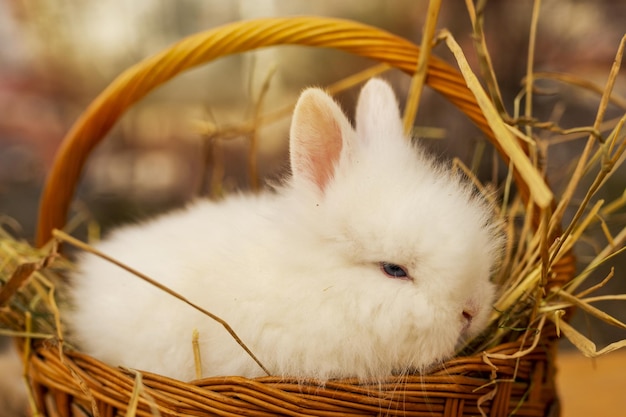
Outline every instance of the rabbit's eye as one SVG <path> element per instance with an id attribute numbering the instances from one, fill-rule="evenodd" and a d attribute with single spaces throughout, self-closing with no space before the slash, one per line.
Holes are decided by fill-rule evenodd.
<path id="1" fill-rule="evenodd" d="M 380 265 L 382 271 L 388 276 L 392 278 L 406 279 L 410 279 L 409 275 L 404 267 L 391 263 L 385 262 L 381 262 Z"/>

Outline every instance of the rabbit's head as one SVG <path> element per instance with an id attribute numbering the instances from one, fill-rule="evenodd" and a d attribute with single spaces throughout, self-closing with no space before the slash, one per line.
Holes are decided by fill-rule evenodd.
<path id="1" fill-rule="evenodd" d="M 384 374 L 389 369 L 377 369 L 392 362 L 395 372 L 411 369 L 421 370 L 452 355 L 460 341 L 471 337 L 483 330 L 492 308 L 494 288 L 490 278 L 502 250 L 503 238 L 492 207 L 481 198 L 468 181 L 428 156 L 405 135 L 396 99 L 390 85 L 374 78 L 363 87 L 357 106 L 355 130 L 333 99 L 320 89 L 305 90 L 297 104 L 291 130 L 291 162 L 293 175 L 288 186 L 298 191 L 299 227 L 307 227 L 314 242 L 310 244 L 311 272 L 329 288 L 323 295 L 322 305 L 336 296 L 336 303 L 344 305 L 338 325 L 345 334 L 347 343 L 361 344 L 359 349 L 371 351 L 368 374 Z"/>

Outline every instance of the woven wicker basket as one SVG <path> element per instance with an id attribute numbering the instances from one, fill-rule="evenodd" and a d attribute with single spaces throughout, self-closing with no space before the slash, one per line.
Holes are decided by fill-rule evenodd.
<path id="1" fill-rule="evenodd" d="M 236 376 L 216 377 L 185 383 L 147 373 L 138 374 L 108 366 L 82 353 L 73 351 L 60 352 L 58 346 L 49 343 L 34 344 L 29 361 L 29 375 L 39 410 L 49 416 L 101 415 L 178 416 L 238 415 L 259 416 L 285 415 L 296 416 L 402 415 L 413 416 L 535 416 L 558 415 L 558 401 L 554 383 L 556 346 L 554 329 L 545 326 L 536 344 L 531 345 L 535 335 L 526 334 L 517 341 L 500 345 L 488 351 L 502 359 L 486 359 L 486 355 L 453 358 L 431 374 L 388 378 L 383 383 L 370 386 L 351 380 L 333 381 L 321 387 L 314 381 L 297 382 L 271 377 L 248 379 Z M 419 48 L 408 41 L 378 29 L 348 21 L 324 18 L 303 17 L 266 19 L 235 23 L 186 38 L 163 52 L 136 65 L 121 75 L 92 103 L 65 138 L 48 179 L 42 198 L 37 238 L 39 246 L 48 241 L 52 230 L 63 226 L 83 166 L 90 152 L 125 111 L 152 90 L 185 70 L 223 56 L 268 46 L 290 44 L 338 49 L 388 64 L 408 73 L 415 71 Z M 439 59 L 430 58 L 426 82 L 461 110 L 499 147 L 486 120 L 461 75 L 453 68 Z M 565 257 L 552 269 L 553 285 L 560 285 L 573 277 L 573 258 Z M 524 199 L 528 200 L 528 188 L 520 177 L 516 176 L 517 185 Z M 530 347 L 530 353 L 516 358 L 506 358 Z M 509 158 L 499 149 L 504 160 Z"/>

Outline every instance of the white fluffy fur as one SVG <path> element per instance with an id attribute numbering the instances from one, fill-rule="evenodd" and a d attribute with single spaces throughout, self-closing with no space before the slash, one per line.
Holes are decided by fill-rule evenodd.
<path id="1" fill-rule="evenodd" d="M 319 89 L 306 89 L 297 104 L 291 131 L 292 177 L 275 193 L 233 196 L 221 202 L 198 201 L 188 207 L 153 220 L 118 230 L 99 245 L 99 249 L 157 280 L 226 320 L 267 368 L 275 375 L 319 378 L 354 377 L 373 380 L 393 373 L 424 369 L 451 356 L 461 338 L 472 336 L 483 328 L 491 308 L 494 290 L 489 277 L 503 244 L 489 206 L 473 194 L 472 188 L 424 155 L 404 137 L 397 103 L 391 88 L 381 80 L 372 80 L 363 88 L 356 111 L 356 132 L 333 99 Z M 72 309 L 64 312 L 74 342 L 84 351 L 111 364 L 156 372 L 184 380 L 194 379 L 192 331 L 199 330 L 203 375 L 239 375 L 252 377 L 264 374 L 222 327 L 190 307 L 99 258 L 86 254 L 79 263 L 81 272 L 74 277 L 71 291 Z M 413 280 L 391 279 L 381 271 L 380 262 L 390 262 L 405 266 Z M 469 325 L 462 312 L 469 311 L 475 316 Z"/>

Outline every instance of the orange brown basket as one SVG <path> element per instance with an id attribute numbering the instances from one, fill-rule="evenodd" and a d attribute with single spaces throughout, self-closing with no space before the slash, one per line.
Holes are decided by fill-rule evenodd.
<path id="1" fill-rule="evenodd" d="M 77 351 L 64 350 L 51 341 L 21 343 L 22 349 L 32 349 L 28 361 L 29 378 L 38 410 L 44 415 L 65 417 L 85 415 L 190 416 L 347 416 L 370 415 L 443 416 L 537 416 L 558 415 L 559 409 L 555 383 L 556 331 L 547 324 L 539 334 L 529 329 L 516 340 L 506 342 L 471 356 L 453 358 L 428 375 L 390 376 L 380 383 L 368 385 L 356 380 L 331 381 L 321 387 L 316 381 L 293 381 L 272 377 L 249 379 L 237 376 L 213 377 L 186 383 L 152 374 L 111 367 Z M 66 136 L 50 173 L 41 201 L 37 240 L 39 247 L 49 242 L 54 229 L 63 227 L 83 167 L 90 153 L 127 109 L 155 88 L 188 69 L 224 56 L 264 47 L 287 44 L 336 49 L 388 64 L 410 74 L 415 71 L 420 49 L 409 41 L 376 28 L 345 20 L 311 17 L 262 19 L 235 23 L 191 36 L 126 71 L 95 99 Z M 426 83 L 465 113 L 485 133 L 507 163 L 509 158 L 496 139 L 475 97 L 458 71 L 440 59 L 429 57 Z M 562 285 L 574 276 L 573 256 L 562 256 L 548 274 L 551 285 Z M 520 175 L 514 176 L 523 201 L 529 202 L 529 189 Z"/>

